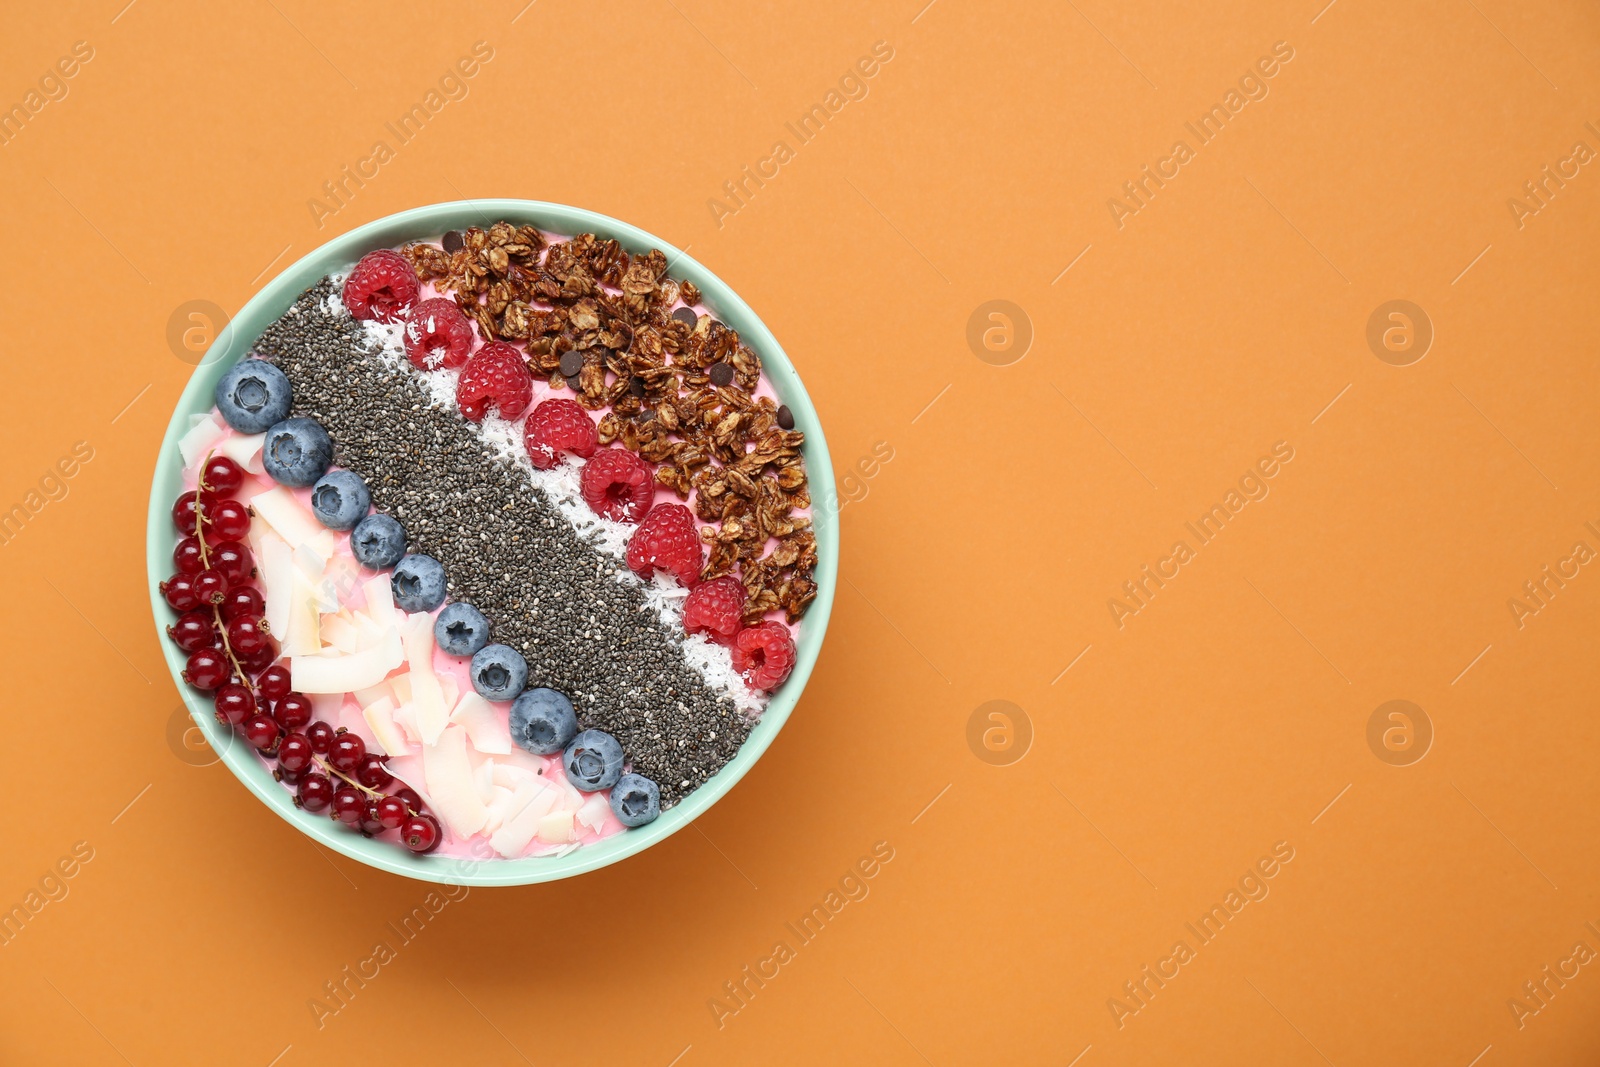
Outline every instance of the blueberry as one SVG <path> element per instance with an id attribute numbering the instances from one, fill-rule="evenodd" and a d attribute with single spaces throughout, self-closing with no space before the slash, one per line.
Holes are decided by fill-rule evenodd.
<path id="1" fill-rule="evenodd" d="M 263 449 L 263 464 L 267 473 L 279 483 L 293 487 L 311 486 L 326 472 L 332 461 L 332 443 L 324 428 L 312 418 L 297 417 L 281 420 L 267 429 Z"/>
<path id="2" fill-rule="evenodd" d="M 448 655 L 464 658 L 472 656 L 488 644 L 489 630 L 488 620 L 478 609 L 464 602 L 453 602 L 441 611 L 435 622 L 435 638 L 437 646 Z"/>
<path id="3" fill-rule="evenodd" d="M 548 755 L 562 751 L 578 732 L 578 724 L 573 705 L 565 695 L 558 691 L 546 688 L 535 688 L 522 693 L 513 703 L 510 713 L 510 732 L 513 741 L 526 750 L 535 754 Z"/>
<path id="4" fill-rule="evenodd" d="M 493 701 L 508 701 L 518 695 L 526 685 L 528 670 L 526 662 L 521 654 L 505 644 L 489 644 L 473 655 L 470 667 L 471 680 L 477 693 L 485 699 Z"/>
<path id="5" fill-rule="evenodd" d="M 444 567 L 433 557 L 420 553 L 407 555 L 395 565 L 391 580 L 396 605 L 408 613 L 430 612 L 443 603 L 447 591 Z"/>
<path id="6" fill-rule="evenodd" d="M 328 473 L 317 481 L 311 492 L 311 503 L 314 514 L 327 527 L 337 530 L 349 530 L 367 515 L 370 505 L 370 493 L 361 477 L 350 470 L 336 470 Z"/>
<path id="7" fill-rule="evenodd" d="M 350 536 L 350 546 L 353 554 L 362 565 L 371 570 L 380 570 L 393 566 L 405 555 L 407 541 L 403 526 L 393 517 L 383 514 L 372 514 L 357 523 Z"/>
<path id="8" fill-rule="evenodd" d="M 277 366 L 260 359 L 248 358 L 237 363 L 222 376 L 214 391 L 214 401 L 218 410 L 230 427 L 243 434 L 260 434 L 289 415 L 293 392 L 288 379 Z"/>
<path id="9" fill-rule="evenodd" d="M 626 773 L 621 776 L 611 791 L 609 799 L 612 810 L 620 822 L 627 827 L 637 827 L 653 821 L 660 813 L 659 788 L 655 782 L 638 774 Z"/>
<path id="10" fill-rule="evenodd" d="M 596 792 L 610 788 L 618 782 L 622 773 L 623 761 L 623 750 L 616 738 L 603 731 L 591 729 L 578 734 L 564 751 L 563 762 L 569 781 L 578 789 L 588 792 Z"/>

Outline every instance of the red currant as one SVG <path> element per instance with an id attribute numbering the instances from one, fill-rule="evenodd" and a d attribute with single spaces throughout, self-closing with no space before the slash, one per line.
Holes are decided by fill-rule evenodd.
<path id="1" fill-rule="evenodd" d="M 245 472 L 235 461 L 226 456 L 213 456 L 204 466 L 200 480 L 201 485 L 206 489 L 219 494 L 232 493 L 242 485 Z"/>
<path id="2" fill-rule="evenodd" d="M 278 755 L 279 768 L 287 772 L 298 774 L 313 765 L 314 756 L 309 739 L 303 733 L 291 732 L 284 737 L 279 746 Z"/>
<path id="3" fill-rule="evenodd" d="M 257 710 L 257 702 L 253 693 L 245 686 L 235 683 L 227 683 L 217 689 L 214 698 L 217 720 L 232 725 L 238 725 L 255 714 Z"/>
<path id="4" fill-rule="evenodd" d="M 225 597 L 229 584 L 227 577 L 219 570 L 214 567 L 201 571 L 192 577 L 193 591 L 201 603 L 209 605 L 220 604 Z"/>
<path id="5" fill-rule="evenodd" d="M 264 620 L 258 617 L 241 616 L 230 621 L 227 625 L 228 640 L 235 653 L 242 657 L 249 657 L 257 655 L 265 648 L 269 639 Z"/>
<path id="6" fill-rule="evenodd" d="M 257 680 L 257 686 L 262 696 L 268 700 L 277 701 L 288 695 L 291 690 L 291 675 L 289 669 L 282 665 L 274 665 L 266 669 Z"/>
<path id="7" fill-rule="evenodd" d="M 431 815 L 424 813 L 412 817 L 401 827 L 401 838 L 406 847 L 415 853 L 424 854 L 432 851 L 438 847 L 442 840 L 442 831 L 436 819 Z"/>
<path id="8" fill-rule="evenodd" d="M 358 827 L 364 836 L 374 836 L 384 831 L 386 828 L 378 818 L 376 814 L 376 802 L 368 802 Z"/>
<path id="9" fill-rule="evenodd" d="M 269 754 L 276 751 L 280 736 L 279 726 L 270 716 L 258 713 L 246 720 L 243 725 L 243 730 L 246 740 L 258 750 Z"/>
<path id="10" fill-rule="evenodd" d="M 401 797 L 391 795 L 376 801 L 373 806 L 373 817 L 386 829 L 399 829 L 412 815 L 405 801 Z"/>
<path id="11" fill-rule="evenodd" d="M 209 531 L 214 531 L 215 535 L 225 540 L 239 540 L 247 535 L 251 527 L 251 516 L 248 506 L 239 500 L 225 499 L 206 505 L 205 518 Z"/>
<path id="12" fill-rule="evenodd" d="M 399 800 L 406 805 L 408 815 L 419 813 L 423 811 L 423 804 L 419 795 L 409 787 L 402 787 L 392 792 L 391 796 Z"/>
<path id="13" fill-rule="evenodd" d="M 172 516 L 176 527 L 183 535 L 192 535 L 196 533 L 199 507 L 210 508 L 216 501 L 211 493 L 199 493 L 193 489 L 180 495 L 173 507 Z"/>
<path id="14" fill-rule="evenodd" d="M 232 666 L 224 652 L 214 648 L 204 648 L 194 652 L 189 656 L 183 675 L 184 680 L 197 689 L 206 690 L 214 690 L 225 684 L 232 675 Z"/>
<path id="15" fill-rule="evenodd" d="M 359 735 L 346 732 L 338 735 L 334 740 L 329 755 L 329 763 L 336 770 L 348 775 L 353 775 L 367 754 L 365 743 Z"/>
<path id="16" fill-rule="evenodd" d="M 367 801 L 364 795 L 354 787 L 346 785 L 335 792 L 332 801 L 333 815 L 341 821 L 349 825 L 358 825 L 366 815 Z"/>
<path id="17" fill-rule="evenodd" d="M 241 665 L 252 674 L 263 671 L 277 659 L 280 650 L 276 642 L 268 636 L 266 642 L 259 653 L 241 657 Z"/>
<path id="18" fill-rule="evenodd" d="M 299 730 L 311 722 L 313 711 L 312 702 L 304 695 L 291 692 L 275 702 L 273 710 L 274 719 L 286 730 Z"/>
<path id="19" fill-rule="evenodd" d="M 193 588 L 193 576 L 180 573 L 160 584 L 159 588 L 164 598 L 171 607 L 180 612 L 191 611 L 200 606 L 202 600 Z"/>
<path id="20" fill-rule="evenodd" d="M 200 542 L 193 535 L 182 538 L 175 547 L 173 554 L 173 562 L 180 574 L 194 574 L 203 569 L 204 564 Z"/>
<path id="21" fill-rule="evenodd" d="M 387 771 L 386 760 L 382 756 L 369 752 L 363 757 L 354 774 L 357 781 L 371 789 L 384 789 L 392 780 L 392 775 Z"/>
<path id="22" fill-rule="evenodd" d="M 196 610 L 181 615 L 176 622 L 167 627 L 168 636 L 185 652 L 194 652 L 204 648 L 214 647 L 218 641 L 214 621 L 209 613 Z"/>
<path id="23" fill-rule="evenodd" d="M 211 567 L 221 572 L 228 582 L 230 588 L 245 584 L 254 574 L 255 568 L 252 554 L 246 546 L 236 541 L 222 541 L 210 550 Z"/>
<path id="24" fill-rule="evenodd" d="M 262 594 L 252 586 L 238 585 L 229 590 L 221 607 L 223 618 L 229 620 L 245 615 L 258 617 L 264 615 L 265 607 Z"/>
<path id="25" fill-rule="evenodd" d="M 316 813 L 325 810 L 331 803 L 334 791 L 331 781 L 326 775 L 316 772 L 308 772 L 299 780 L 297 794 L 300 805 L 306 811 Z"/>
<path id="26" fill-rule="evenodd" d="M 319 720 L 310 724 L 305 731 L 317 755 L 322 756 L 327 756 L 334 742 L 336 735 L 334 728 L 325 722 Z"/>

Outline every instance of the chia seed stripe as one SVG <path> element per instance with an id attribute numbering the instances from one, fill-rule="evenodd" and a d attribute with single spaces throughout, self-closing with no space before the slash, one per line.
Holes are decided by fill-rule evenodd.
<path id="1" fill-rule="evenodd" d="M 334 441 L 335 463 L 364 477 L 376 507 L 404 524 L 410 550 L 435 556 L 446 568 L 451 599 L 471 602 L 491 620 L 491 639 L 516 647 L 528 660 L 530 685 L 559 689 L 572 699 L 582 727 L 603 729 L 618 738 L 634 771 L 657 781 L 665 809 L 706 781 L 736 755 L 754 723 L 687 664 L 679 639 L 645 603 L 642 587 L 617 582 L 619 562 L 585 542 L 535 488 L 524 469 L 493 453 L 459 414 L 434 408 L 422 384 L 372 351 L 360 324 L 328 313 L 325 301 L 336 289 L 326 278 L 261 334 L 254 351 L 280 365 L 294 387 L 294 414 L 318 419 Z"/>

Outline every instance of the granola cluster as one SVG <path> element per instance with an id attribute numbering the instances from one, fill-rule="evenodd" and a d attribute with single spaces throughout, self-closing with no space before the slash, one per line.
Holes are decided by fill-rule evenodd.
<path id="1" fill-rule="evenodd" d="M 536 227 L 499 222 L 486 229 L 464 230 L 458 247 L 414 244 L 402 250 L 421 278 L 450 293 L 486 337 L 522 343 L 529 368 L 555 388 L 570 388 L 584 408 L 600 412 L 599 441 L 620 444 L 655 466 L 655 478 L 690 504 L 702 522 L 701 537 L 710 547 L 702 578 L 736 574 L 745 588 L 747 623 L 781 608 L 791 624 L 798 620 L 815 597 L 816 540 L 809 517 L 793 514 L 811 503 L 801 451 L 804 433 L 780 425 L 780 408 L 771 398 L 756 395 L 761 360 L 732 329 L 708 315 L 695 316 L 677 305 L 695 306 L 702 297 L 694 283 L 666 277 L 667 259 L 658 249 L 632 258 L 616 241 L 587 234 L 551 244 Z"/>

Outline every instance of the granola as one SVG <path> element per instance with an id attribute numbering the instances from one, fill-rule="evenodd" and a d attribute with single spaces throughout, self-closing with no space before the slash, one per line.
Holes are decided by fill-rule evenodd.
<path id="1" fill-rule="evenodd" d="M 815 598 L 816 541 L 809 516 L 795 513 L 812 504 L 803 457 L 804 432 L 780 426 L 778 404 L 756 392 L 761 376 L 761 359 L 730 327 L 707 314 L 684 314 L 702 299 L 697 285 L 667 276 L 667 258 L 659 249 L 631 257 L 617 241 L 586 233 L 552 244 L 536 227 L 503 222 L 464 231 L 462 246 L 452 254 L 433 244 L 413 244 L 401 250 L 423 280 L 450 294 L 486 337 L 524 344 L 529 369 L 556 389 L 570 389 L 578 403 L 600 415 L 598 430 L 601 444 L 619 444 L 654 465 L 656 481 L 685 501 L 704 524 L 699 535 L 709 548 L 702 579 L 735 574 L 746 590 L 745 619 L 750 625 L 778 609 L 794 624 Z"/>

